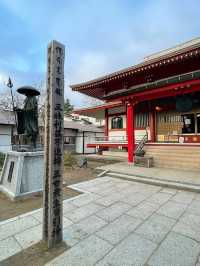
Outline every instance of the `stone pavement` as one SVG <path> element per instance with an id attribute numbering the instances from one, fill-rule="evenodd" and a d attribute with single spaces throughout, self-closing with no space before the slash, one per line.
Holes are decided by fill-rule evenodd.
<path id="1" fill-rule="evenodd" d="M 101 266 L 127 266 L 132 265 L 137 266 L 200 266 L 200 194 L 148 185 L 105 176 L 71 186 L 75 189 L 86 192 L 74 198 L 64 201 L 64 241 L 72 247 L 46 265 L 88 266 L 92 265 Z M 0 223 L 0 265 L 3 260 L 38 242 L 41 238 L 41 233 L 42 210 L 40 209 Z"/>
<path id="2" fill-rule="evenodd" d="M 190 170 L 175 169 L 163 168 L 154 167 L 150 168 L 136 166 L 132 163 L 122 162 L 118 163 L 117 163 L 105 165 L 98 167 L 97 170 L 115 172 L 123 174 L 128 174 L 134 176 L 142 177 L 146 177 L 166 181 L 182 183 L 196 185 L 200 186 L 200 172 L 195 170 L 192 171 Z"/>

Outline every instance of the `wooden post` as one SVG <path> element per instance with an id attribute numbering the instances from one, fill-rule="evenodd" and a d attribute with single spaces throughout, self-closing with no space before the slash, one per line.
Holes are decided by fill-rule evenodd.
<path id="1" fill-rule="evenodd" d="M 49 248 L 53 247 L 58 243 L 62 241 L 63 230 L 62 225 L 63 216 L 62 209 L 62 191 L 63 159 L 63 141 L 64 129 L 63 125 L 64 117 L 64 66 L 64 62 L 65 46 L 53 40 L 48 46 L 47 61 L 47 92 L 45 126 L 45 149 L 44 158 L 45 162 L 44 185 L 43 218 L 43 239 Z"/>
<path id="2" fill-rule="evenodd" d="M 149 117 L 149 121 L 150 135 L 151 142 L 155 142 L 156 140 L 155 124 L 155 112 L 152 108 L 150 111 Z"/>
<path id="3" fill-rule="evenodd" d="M 133 104 L 134 103 L 128 103 L 127 106 L 127 126 L 128 144 L 128 162 L 132 163 L 133 162 L 134 162 L 135 143 L 135 127 L 134 122 L 135 112 L 135 108 Z"/>

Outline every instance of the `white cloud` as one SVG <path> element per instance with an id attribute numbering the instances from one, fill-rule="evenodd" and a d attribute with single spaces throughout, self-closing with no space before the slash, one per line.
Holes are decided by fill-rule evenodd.
<path id="1" fill-rule="evenodd" d="M 5 86 L 8 80 L 8 75 L 5 73 L 0 71 L 0 90 L 1 88 L 1 87 Z"/>
<path id="2" fill-rule="evenodd" d="M 88 52 L 81 57 L 78 64 L 73 72 L 71 77 L 70 78 L 70 82 L 76 83 L 86 81 L 95 78 L 104 74 L 106 74 L 106 73 L 109 69 L 108 57 L 105 55 L 92 52 Z"/>

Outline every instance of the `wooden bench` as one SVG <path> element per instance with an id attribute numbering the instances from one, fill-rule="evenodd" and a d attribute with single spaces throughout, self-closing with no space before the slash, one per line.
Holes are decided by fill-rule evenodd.
<path id="1" fill-rule="evenodd" d="M 148 168 L 153 167 L 153 157 L 145 156 L 143 157 L 139 156 L 135 156 L 135 165 L 147 167 Z"/>

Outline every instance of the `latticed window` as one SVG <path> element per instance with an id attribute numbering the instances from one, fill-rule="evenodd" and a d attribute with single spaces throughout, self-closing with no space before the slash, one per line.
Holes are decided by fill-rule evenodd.
<path id="1" fill-rule="evenodd" d="M 149 124 L 149 118 L 148 113 L 137 113 L 135 117 L 135 127 L 138 128 L 146 128 Z"/>
<path id="2" fill-rule="evenodd" d="M 122 129 L 123 127 L 123 118 L 121 117 L 114 117 L 113 119 L 112 117 L 111 124 L 111 129 Z"/>

